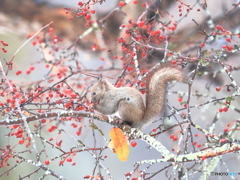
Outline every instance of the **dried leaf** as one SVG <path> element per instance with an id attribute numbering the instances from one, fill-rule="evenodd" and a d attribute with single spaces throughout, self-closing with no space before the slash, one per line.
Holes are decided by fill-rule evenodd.
<path id="1" fill-rule="evenodd" d="M 104 136 L 103 132 L 98 128 L 96 124 L 92 123 L 89 124 L 89 125 L 91 128 L 96 130 L 100 132 L 99 133 L 103 136 Z"/>
<path id="2" fill-rule="evenodd" d="M 118 155 L 119 160 L 123 161 L 127 161 L 128 160 L 129 150 L 128 141 L 123 132 L 120 128 L 115 128 L 117 127 L 110 129 L 110 137 L 112 141 L 111 144 L 115 150 L 117 155 Z"/>

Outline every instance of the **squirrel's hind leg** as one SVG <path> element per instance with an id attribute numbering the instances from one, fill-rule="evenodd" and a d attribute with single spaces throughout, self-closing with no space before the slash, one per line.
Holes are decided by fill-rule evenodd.
<path id="1" fill-rule="evenodd" d="M 132 127 L 136 127 L 140 125 L 138 124 L 141 124 L 141 120 L 143 119 L 145 108 L 143 105 L 143 103 L 136 103 L 136 101 L 132 100 L 131 97 L 125 97 L 124 99 L 119 102 L 118 107 L 118 111 L 120 116 L 126 124 L 127 124 Z"/>

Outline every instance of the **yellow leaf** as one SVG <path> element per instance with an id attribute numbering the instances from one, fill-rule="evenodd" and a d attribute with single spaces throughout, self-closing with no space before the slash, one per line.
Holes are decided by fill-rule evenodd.
<path id="1" fill-rule="evenodd" d="M 123 161 L 127 161 L 128 160 L 129 150 L 128 142 L 123 132 L 120 128 L 115 128 L 117 127 L 110 129 L 110 137 L 112 141 L 111 144 L 115 150 L 117 155 L 118 155 L 119 160 Z"/>

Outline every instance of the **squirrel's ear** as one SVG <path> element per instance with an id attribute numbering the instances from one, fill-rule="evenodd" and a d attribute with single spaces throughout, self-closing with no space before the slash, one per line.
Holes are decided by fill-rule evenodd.
<path id="1" fill-rule="evenodd" d="M 104 79 L 99 79 L 98 84 L 101 85 L 105 85 L 106 84 L 106 80 Z"/>
<path id="2" fill-rule="evenodd" d="M 107 83 L 105 79 L 99 79 L 98 84 L 101 88 L 101 89 L 106 88 L 106 85 Z"/>
<path id="3" fill-rule="evenodd" d="M 102 76 L 102 75 L 103 74 L 99 75 L 97 79 L 98 81 L 98 85 L 101 86 L 101 85 L 104 80 Z"/>

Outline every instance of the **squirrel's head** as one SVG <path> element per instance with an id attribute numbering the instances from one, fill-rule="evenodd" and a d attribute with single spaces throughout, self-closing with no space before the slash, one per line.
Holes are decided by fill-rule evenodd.
<path id="1" fill-rule="evenodd" d="M 106 92 L 107 91 L 108 91 L 111 85 L 112 84 L 110 84 L 104 79 L 100 79 L 96 85 L 94 85 L 91 91 L 91 103 L 96 103 L 100 101 L 103 97 Z"/>

